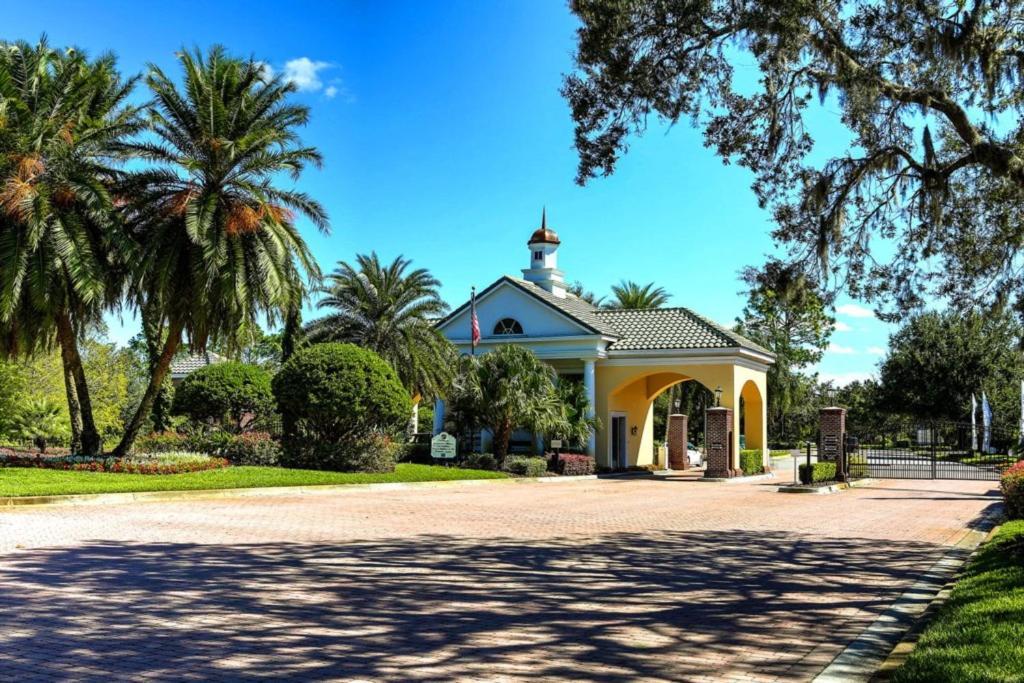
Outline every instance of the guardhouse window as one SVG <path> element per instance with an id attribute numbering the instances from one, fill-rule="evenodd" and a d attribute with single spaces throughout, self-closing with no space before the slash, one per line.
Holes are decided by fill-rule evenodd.
<path id="1" fill-rule="evenodd" d="M 512 318 L 503 318 L 495 325 L 493 333 L 495 335 L 520 335 L 524 334 L 522 326 L 518 321 Z"/>

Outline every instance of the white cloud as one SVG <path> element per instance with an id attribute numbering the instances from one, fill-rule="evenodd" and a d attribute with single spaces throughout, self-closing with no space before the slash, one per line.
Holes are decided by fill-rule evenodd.
<path id="1" fill-rule="evenodd" d="M 339 90 L 337 86 L 332 85 L 325 87 L 324 93 L 326 97 L 330 99 L 334 97 L 338 94 Z"/>
<path id="2" fill-rule="evenodd" d="M 884 356 L 886 353 L 886 349 L 882 347 L 878 346 L 871 346 L 867 348 L 867 353 L 874 355 Z"/>
<path id="3" fill-rule="evenodd" d="M 840 354 L 853 354 L 857 352 L 851 347 L 841 345 L 831 341 L 827 348 L 827 352 L 831 353 Z"/>
<path id="4" fill-rule="evenodd" d="M 852 304 L 844 304 L 837 307 L 835 312 L 849 317 L 858 318 L 869 318 L 874 316 L 874 313 L 870 310 L 859 305 L 850 303 Z"/>
<path id="5" fill-rule="evenodd" d="M 276 73 L 274 69 L 269 63 L 260 61 L 255 63 L 259 69 L 262 80 L 266 82 L 270 82 Z"/>
<path id="6" fill-rule="evenodd" d="M 873 374 L 869 372 L 864 372 L 852 371 L 854 372 L 836 373 L 829 373 L 825 372 L 819 373 L 819 379 L 823 381 L 829 381 L 839 387 L 845 386 L 856 381 L 864 381 L 873 378 Z"/>
<path id="7" fill-rule="evenodd" d="M 314 61 L 306 57 L 300 57 L 286 62 L 284 68 L 284 80 L 293 83 L 301 91 L 315 92 L 323 88 L 323 83 L 320 79 L 319 72 L 331 65 L 327 62 Z"/>
<path id="8" fill-rule="evenodd" d="M 834 330 L 838 332 L 847 332 L 852 331 L 853 328 L 848 324 L 844 322 L 840 321 L 836 321 L 834 325 Z"/>

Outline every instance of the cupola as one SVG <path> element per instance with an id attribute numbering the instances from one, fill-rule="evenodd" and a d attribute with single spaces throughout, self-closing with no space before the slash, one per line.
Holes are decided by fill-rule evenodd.
<path id="1" fill-rule="evenodd" d="M 566 297 L 566 291 L 564 275 L 557 267 L 557 252 L 560 242 L 557 233 L 546 226 L 546 207 L 542 212 L 542 218 L 540 227 L 534 231 L 528 242 L 530 253 L 530 268 L 523 270 L 524 279 L 537 285 L 559 297 Z"/>

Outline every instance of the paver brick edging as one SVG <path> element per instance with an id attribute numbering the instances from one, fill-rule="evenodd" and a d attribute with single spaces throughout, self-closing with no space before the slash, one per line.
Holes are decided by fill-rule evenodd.
<path id="1" fill-rule="evenodd" d="M 545 477 L 513 477 L 497 479 L 470 479 L 406 482 L 389 482 L 358 484 L 303 485 L 287 486 L 215 489 L 199 489 L 56 495 L 0 497 L 0 510 L 40 505 L 87 505 L 210 499 L 241 497 L 265 497 L 299 495 L 316 495 L 373 490 L 401 490 L 410 489 L 467 486 L 490 484 L 506 485 L 536 483 L 567 483 L 608 478 L 645 476 L 645 473 L 608 473 L 610 474 Z"/>
<path id="2" fill-rule="evenodd" d="M 864 682 L 875 680 L 888 658 L 915 627 L 932 604 L 962 571 L 970 557 L 991 533 L 999 514 L 990 512 L 982 517 L 976 527 L 965 529 L 959 537 L 921 577 L 839 653 L 823 671 L 814 679 L 815 683 L 841 683 Z"/>

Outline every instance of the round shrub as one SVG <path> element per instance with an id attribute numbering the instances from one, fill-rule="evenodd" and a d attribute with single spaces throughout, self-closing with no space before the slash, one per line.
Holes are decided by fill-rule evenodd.
<path id="1" fill-rule="evenodd" d="M 505 470 L 512 474 L 529 477 L 543 477 L 547 470 L 548 463 L 546 459 L 541 457 L 513 456 L 507 456 L 505 463 Z"/>
<path id="2" fill-rule="evenodd" d="M 396 449 L 388 437 L 400 433 L 409 419 L 412 404 L 410 398 L 390 365 L 375 353 L 351 344 L 317 344 L 299 351 L 288 360 L 273 379 L 272 386 L 285 431 L 281 464 L 286 466 L 345 471 L 389 471 L 393 469 Z"/>
<path id="3" fill-rule="evenodd" d="M 183 380 L 175 392 L 172 409 L 175 414 L 186 415 L 194 420 L 228 420 L 238 427 L 246 415 L 259 416 L 269 413 L 273 406 L 270 374 L 257 366 L 236 362 L 223 362 L 206 366 L 191 373 Z"/>
<path id="4" fill-rule="evenodd" d="M 222 455 L 234 465 L 267 466 L 274 466 L 279 464 L 281 452 L 281 446 L 266 432 L 246 432 L 233 437 L 221 451 Z"/>

